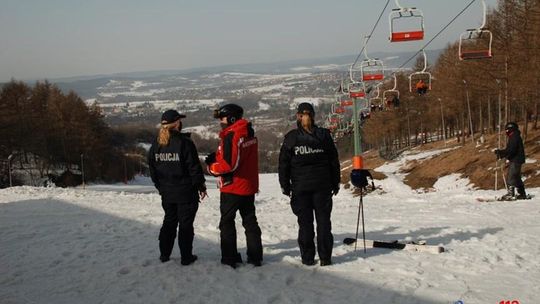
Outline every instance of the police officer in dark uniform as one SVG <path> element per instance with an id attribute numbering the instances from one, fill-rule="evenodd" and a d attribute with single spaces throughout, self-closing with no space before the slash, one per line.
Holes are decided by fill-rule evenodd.
<path id="1" fill-rule="evenodd" d="M 339 190 L 340 176 L 340 167 L 337 150 L 328 129 L 318 127 L 314 123 L 315 110 L 310 103 L 302 103 L 298 106 L 297 117 L 297 128 L 287 133 L 281 148 L 279 158 L 279 180 L 283 195 L 291 196 L 291 205 L 293 212 L 297 217 L 299 226 L 298 240 L 303 265 L 315 265 L 315 248 L 314 239 L 315 235 L 313 222 L 315 217 L 317 224 L 317 250 L 321 266 L 331 265 L 331 260 L 333 245 L 333 236 L 331 230 L 332 194 L 336 195 Z"/>
<path id="2" fill-rule="evenodd" d="M 521 179 L 521 167 L 524 162 L 525 164 L 525 155 L 523 142 L 520 133 L 518 125 L 514 122 L 508 122 L 505 127 L 505 131 L 508 138 L 506 148 L 501 150 L 495 150 L 495 153 L 499 159 L 505 158 L 509 161 L 507 175 L 508 193 L 504 195 L 501 199 L 505 200 L 520 199 L 527 199 L 528 197 L 526 194 L 524 185 Z M 515 189 L 517 189 L 518 195 L 516 198 L 515 194 Z"/>
<path id="3" fill-rule="evenodd" d="M 194 231 L 193 225 L 196 213 L 198 209 L 199 199 L 206 197 L 206 190 L 204 174 L 199 161 L 197 150 L 188 133 L 181 133 L 182 124 L 180 119 L 187 117 L 174 110 L 168 110 L 163 113 L 158 137 L 151 147 L 148 156 L 148 161 L 151 177 L 162 198 L 162 204 L 165 214 L 159 237 L 160 259 L 163 262 L 169 261 L 174 244 L 178 227 L 178 244 L 180 249 L 182 265 L 188 265 L 197 260 L 197 256 L 192 254 Z"/>

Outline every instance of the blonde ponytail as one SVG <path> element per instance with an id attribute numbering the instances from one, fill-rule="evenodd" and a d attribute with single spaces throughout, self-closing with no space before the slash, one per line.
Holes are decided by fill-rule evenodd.
<path id="1" fill-rule="evenodd" d="M 158 135 L 157 141 L 160 146 L 167 146 L 169 143 L 171 135 L 171 130 L 178 126 L 179 125 L 179 121 L 177 121 L 172 123 L 168 124 L 161 125 Z"/>

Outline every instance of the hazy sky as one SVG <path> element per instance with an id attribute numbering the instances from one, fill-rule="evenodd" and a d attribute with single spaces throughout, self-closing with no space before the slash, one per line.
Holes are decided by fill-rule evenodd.
<path id="1" fill-rule="evenodd" d="M 361 49 L 363 38 L 371 29 L 386 1 L 380 0 L 275 0 L 268 1 L 248 0 L 67 0 L 0 0 L 0 82 L 11 78 L 22 79 L 51 78 L 136 71 L 174 69 L 242 63 L 252 63 L 356 54 Z M 400 0 L 402 6 L 415 6 L 422 9 L 425 16 L 426 40 L 422 42 L 388 43 L 388 8 L 369 47 L 369 51 L 398 50 L 417 50 L 472 0 Z M 480 25 L 482 13 L 481 0 L 476 0 L 475 4 L 427 49 L 440 48 L 457 39 L 462 30 Z M 494 7 L 497 0 L 486 0 L 489 6 Z M 389 8 L 396 7 L 392 0 Z"/>

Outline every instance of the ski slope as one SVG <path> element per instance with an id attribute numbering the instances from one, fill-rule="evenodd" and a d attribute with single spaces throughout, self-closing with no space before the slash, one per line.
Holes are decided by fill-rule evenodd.
<path id="1" fill-rule="evenodd" d="M 464 303 L 498 303 L 503 300 L 517 300 L 521 303 L 538 303 L 540 294 L 540 208 L 539 189 L 529 189 L 537 198 L 527 201 L 479 203 L 476 197 L 491 197 L 503 191 L 473 191 L 466 181 L 454 175 L 439 179 L 434 192 L 417 193 L 403 184 L 401 176 L 392 174 L 389 163 L 384 168 L 389 177 L 379 183 L 385 192 L 373 193 L 364 198 L 367 238 L 381 240 L 426 240 L 428 244 L 443 245 L 448 252 L 435 254 L 369 248 L 366 254 L 341 243 L 345 237 L 354 237 L 359 199 L 343 188 L 335 199 L 332 219 L 335 240 L 333 266 L 327 267 L 301 265 L 296 241 L 297 225 L 286 196 L 280 195 L 276 174 L 261 175 L 261 192 L 256 198 L 258 218 L 263 233 L 264 263 L 259 269 L 246 265 L 235 270 L 220 264 L 219 235 L 219 194 L 214 181 L 210 181 L 209 198 L 201 203 L 195 223 L 196 233 L 194 252 L 200 259 L 192 266 L 181 266 L 177 246 L 171 262 L 160 264 L 157 238 L 163 215 L 159 197 L 145 178 L 128 185 L 95 185 L 82 189 L 18 187 L 0 190 L 0 303 L 385 303 L 453 303 L 460 300 Z M 240 250 L 245 260 L 245 239 L 241 225 L 237 222 Z"/>

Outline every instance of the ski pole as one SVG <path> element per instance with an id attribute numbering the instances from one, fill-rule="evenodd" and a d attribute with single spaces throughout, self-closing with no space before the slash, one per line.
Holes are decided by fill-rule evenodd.
<path id="1" fill-rule="evenodd" d="M 500 170 L 501 168 L 501 173 L 505 187 L 506 190 L 508 190 L 508 186 L 507 183 L 504 173 L 503 165 L 502 167 L 501 165 Z"/>
<path id="2" fill-rule="evenodd" d="M 499 164 L 498 166 L 499 162 L 497 158 L 496 162 L 495 171 L 495 191 L 499 190 L 498 189 L 498 169 L 497 171 Z"/>
<path id="3" fill-rule="evenodd" d="M 363 191 L 361 191 L 360 201 L 362 217 L 362 223 L 363 237 L 364 251 L 364 255 L 366 252 L 366 244 L 365 229 L 364 216 L 363 199 Z"/>
<path id="4" fill-rule="evenodd" d="M 360 188 L 360 197 L 358 209 L 357 222 L 356 228 L 355 241 L 355 246 L 354 250 L 356 253 L 357 246 L 358 234 L 360 218 L 362 202 L 362 188 Z"/>

